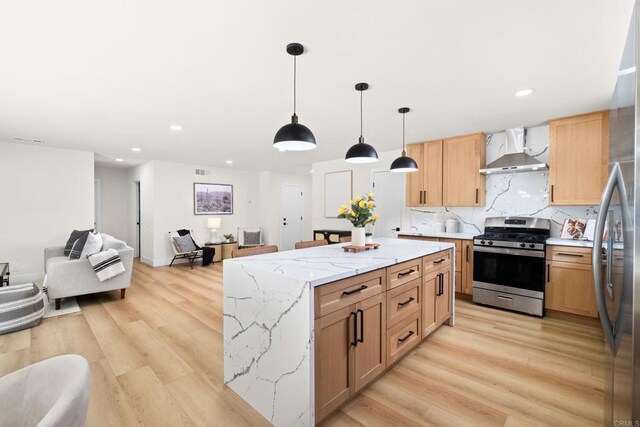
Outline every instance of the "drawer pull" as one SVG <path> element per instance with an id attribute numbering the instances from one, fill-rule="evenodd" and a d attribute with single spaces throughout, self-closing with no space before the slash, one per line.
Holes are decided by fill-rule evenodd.
<path id="1" fill-rule="evenodd" d="M 413 331 L 409 331 L 409 332 L 406 336 L 402 338 L 398 338 L 398 342 L 402 342 L 401 343 L 405 341 L 415 334 L 415 332 Z"/>
<path id="2" fill-rule="evenodd" d="M 353 334 L 354 338 L 353 339 L 350 343 L 351 346 L 357 347 L 358 342 L 357 337 L 357 315 L 355 312 L 351 312 L 349 317 L 353 316 Z"/>
<path id="3" fill-rule="evenodd" d="M 505 296 L 498 295 L 497 298 L 502 300 L 513 301 L 513 298 L 509 297 L 505 297 Z"/>
<path id="4" fill-rule="evenodd" d="M 344 291 L 341 296 L 350 295 L 363 291 L 369 287 L 367 285 L 363 285 L 358 288 L 354 289 L 350 291 Z"/>
<path id="5" fill-rule="evenodd" d="M 363 310 L 359 309 L 356 310 L 357 314 L 360 314 L 360 336 L 361 337 L 357 338 L 357 342 L 362 343 L 364 343 L 364 314 Z"/>
<path id="6" fill-rule="evenodd" d="M 564 256 L 580 257 L 580 258 L 584 257 L 584 254 L 575 253 L 567 252 L 559 252 L 556 254 Z"/>
<path id="7" fill-rule="evenodd" d="M 402 277 L 413 273 L 417 270 L 411 269 L 405 272 L 398 273 L 398 277 Z"/>
<path id="8" fill-rule="evenodd" d="M 398 305 L 399 306 L 403 306 L 410 303 L 411 302 L 415 300 L 415 298 L 414 297 L 410 297 L 409 299 L 403 302 L 399 302 Z"/>
<path id="9" fill-rule="evenodd" d="M 447 259 L 443 258 L 437 261 L 434 261 L 433 264 L 440 264 L 446 260 Z"/>

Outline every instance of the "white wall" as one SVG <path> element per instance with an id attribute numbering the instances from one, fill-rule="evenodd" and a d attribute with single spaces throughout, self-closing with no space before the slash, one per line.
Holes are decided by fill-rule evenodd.
<path id="1" fill-rule="evenodd" d="M 129 170 L 129 178 L 128 182 L 129 192 L 129 234 L 128 243 L 135 248 L 137 236 L 135 236 L 136 231 L 135 222 L 136 218 L 135 209 L 135 192 L 134 183 L 140 181 L 140 209 L 141 217 L 140 221 L 141 225 L 140 260 L 152 265 L 154 257 L 154 245 L 153 241 L 154 221 L 154 170 L 152 162 L 148 162 Z"/>
<path id="2" fill-rule="evenodd" d="M 11 272 L 11 279 L 13 283 L 40 279 L 44 271 L 43 252 L 45 247 L 64 245 L 72 229 L 86 229 L 93 228 L 94 218 L 94 153 L 12 143 L 0 142 L 0 158 L 2 162 L 0 169 L 0 192 L 2 199 L 2 207 L 0 211 L 0 260 L 10 262 Z"/>
<path id="3" fill-rule="evenodd" d="M 101 224 L 99 224 L 100 232 L 106 233 L 124 241 L 128 241 L 130 234 L 129 229 L 131 225 L 129 221 L 130 203 L 129 173 L 128 169 L 120 168 L 95 167 L 95 179 L 100 181 L 101 191 L 101 202 L 99 205 L 101 209 Z M 127 242 L 132 246 L 133 242 Z"/>

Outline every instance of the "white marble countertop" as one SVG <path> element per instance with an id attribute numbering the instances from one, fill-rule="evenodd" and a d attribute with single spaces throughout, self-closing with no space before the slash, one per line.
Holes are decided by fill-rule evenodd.
<path id="1" fill-rule="evenodd" d="M 392 265 L 455 247 L 449 243 L 387 238 L 378 238 L 373 241 L 382 245 L 378 248 L 356 253 L 345 252 L 341 247 L 350 243 L 337 244 L 294 250 L 224 260 L 225 265 L 233 263 L 252 267 L 252 271 L 259 270 L 281 274 L 289 278 L 301 280 L 308 282 L 313 286 L 317 286 Z"/>
<path id="2" fill-rule="evenodd" d="M 443 238 L 452 239 L 472 240 L 476 234 L 464 233 L 448 233 L 424 232 L 406 231 L 402 231 L 397 234 L 400 235 L 407 235 L 419 237 Z"/>
<path id="3" fill-rule="evenodd" d="M 593 241 L 581 240 L 576 240 L 556 238 L 550 238 L 546 240 L 547 245 L 568 246 L 593 248 Z"/>

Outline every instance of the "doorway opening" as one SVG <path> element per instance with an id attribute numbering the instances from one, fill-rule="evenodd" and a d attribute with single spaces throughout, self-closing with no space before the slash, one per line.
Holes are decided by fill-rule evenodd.
<path id="1" fill-rule="evenodd" d="M 280 228 L 281 232 L 281 250 L 289 250 L 294 248 L 296 242 L 302 241 L 302 235 L 303 209 L 304 205 L 303 198 L 303 186 L 292 184 L 282 184 L 281 189 L 281 224 Z"/>
<path id="2" fill-rule="evenodd" d="M 134 257 L 141 257 L 141 214 L 140 191 L 140 181 L 136 181 L 134 184 L 134 224 L 135 230 L 134 237 L 135 241 L 134 246 Z"/>
<path id="3" fill-rule="evenodd" d="M 373 232 L 375 237 L 397 237 L 397 233 L 401 231 L 405 202 L 405 174 L 392 172 L 385 170 L 373 171 L 372 175 L 373 187 L 376 206 L 375 211 L 379 216 L 379 220 L 375 223 Z"/>

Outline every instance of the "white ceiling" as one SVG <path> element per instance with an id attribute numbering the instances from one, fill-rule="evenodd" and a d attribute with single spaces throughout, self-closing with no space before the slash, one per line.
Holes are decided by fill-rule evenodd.
<path id="1" fill-rule="evenodd" d="M 84 0 L 32 1 L 6 2 L 0 15 L 0 140 L 12 141 L 14 137 L 45 139 L 45 145 L 95 151 L 100 159 L 121 157 L 130 162 L 142 159 L 159 159 L 224 166 L 227 159 L 234 159 L 234 168 L 307 172 L 312 162 L 342 157 L 359 136 L 357 81 L 369 82 L 370 90 L 364 93 L 364 136 L 379 152 L 401 147 L 401 118 L 396 108 L 408 105 L 412 110 L 407 116 L 407 141 L 414 141 L 479 131 L 491 131 L 519 125 L 535 125 L 555 117 L 605 108 L 613 89 L 633 1 L 587 0 L 549 0 L 527 1 L 499 0 L 332 0 L 226 1 L 214 0 L 166 1 L 150 0 L 93 2 Z M 292 61 L 284 47 L 293 40 L 305 45 L 306 53 L 298 59 L 298 115 L 316 136 L 318 148 L 312 152 L 281 153 L 271 147 L 275 132 L 291 119 Z M 536 93 L 526 98 L 513 97 L 515 90 L 532 87 Z M 184 127 L 178 134 L 167 128 L 175 122 Z M 132 146 L 142 147 L 142 154 L 129 151 Z"/>

